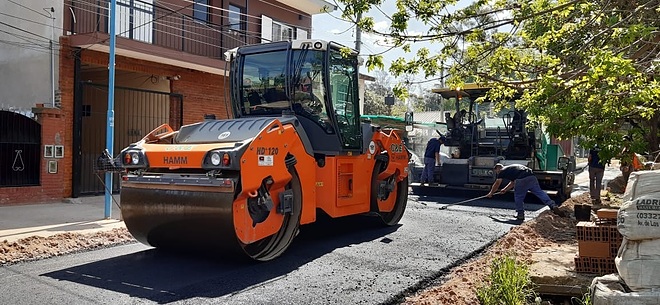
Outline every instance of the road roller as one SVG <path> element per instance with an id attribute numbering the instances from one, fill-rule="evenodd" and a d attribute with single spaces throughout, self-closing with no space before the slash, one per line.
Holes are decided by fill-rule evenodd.
<path id="1" fill-rule="evenodd" d="M 224 54 L 229 66 L 228 92 L 234 118 L 217 120 L 211 115 L 175 130 L 165 123 L 121 151 L 118 161 L 123 169 L 120 192 L 122 217 L 128 230 L 138 241 L 157 248 L 180 249 L 205 248 L 236 253 L 258 261 L 269 261 L 284 253 L 303 225 L 315 222 L 320 210 L 333 218 L 362 214 L 381 218 L 384 226 L 394 226 L 400 221 L 406 207 L 408 191 L 408 164 L 410 156 L 399 131 L 384 129 L 360 118 L 358 78 L 359 59 L 356 52 L 337 43 L 317 40 L 298 40 L 241 46 Z"/>

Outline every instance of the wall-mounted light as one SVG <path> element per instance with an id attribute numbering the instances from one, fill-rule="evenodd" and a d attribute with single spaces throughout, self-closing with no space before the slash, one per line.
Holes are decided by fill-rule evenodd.
<path id="1" fill-rule="evenodd" d="M 168 76 L 167 79 L 170 80 L 180 80 L 181 78 L 181 76 L 177 74 L 177 75 L 172 76 Z"/>

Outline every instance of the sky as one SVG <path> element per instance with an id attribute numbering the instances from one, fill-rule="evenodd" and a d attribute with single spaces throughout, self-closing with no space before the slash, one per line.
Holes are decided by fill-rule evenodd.
<path id="1" fill-rule="evenodd" d="M 312 16 L 312 38 L 338 42 L 348 47 L 355 48 L 355 28 L 350 23 L 340 20 L 341 11 L 339 9 L 329 13 L 321 13 Z M 384 4 L 380 8 L 383 12 L 372 9 L 366 16 L 374 17 L 375 24 L 374 28 L 379 31 L 388 32 L 390 21 L 383 13 L 390 15 L 396 11 L 396 0 L 385 0 Z M 385 67 L 386 72 L 393 61 L 400 57 L 404 57 L 408 60 L 413 58 L 420 47 L 426 47 L 433 51 L 440 48 L 427 42 L 413 44 L 411 53 L 407 53 L 400 49 L 396 48 L 389 51 L 383 54 L 383 60 Z M 380 36 L 363 32 L 361 54 L 376 54 L 385 51 L 390 48 L 383 40 Z M 409 23 L 409 34 L 413 35 L 417 33 L 422 34 L 425 27 L 420 23 L 413 21 Z M 421 90 L 429 90 L 440 81 L 434 81 L 420 84 Z M 369 72 L 365 67 L 360 72 L 362 73 L 374 76 L 376 71 Z M 414 80 L 419 81 L 424 80 L 423 75 L 417 75 Z M 459 2 L 467 2 L 467 0 L 463 0 Z"/>
<path id="2" fill-rule="evenodd" d="M 341 10 L 336 10 L 331 13 L 321 13 L 312 16 L 312 38 L 333 41 L 352 48 L 356 48 L 355 27 L 350 23 L 340 20 Z M 383 52 L 390 48 L 387 44 L 385 44 L 382 37 L 375 35 L 362 32 L 362 41 L 361 54 L 374 54 Z M 399 49 L 393 49 L 383 54 L 383 60 L 386 72 L 392 62 L 401 56 L 409 59 L 413 57 L 414 53 L 406 53 Z M 373 10 L 364 15 L 374 17 L 376 30 L 387 31 L 391 22 L 379 11 Z M 384 13 L 391 14 L 395 11 L 395 0 L 386 0 L 384 4 L 381 8 Z M 360 72 L 362 73 L 374 76 L 376 71 L 369 72 L 365 67 Z"/>

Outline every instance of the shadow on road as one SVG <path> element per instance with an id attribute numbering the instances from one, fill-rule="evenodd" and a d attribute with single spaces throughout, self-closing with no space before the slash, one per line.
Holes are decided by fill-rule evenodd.
<path id="1" fill-rule="evenodd" d="M 63 281 L 67 281 L 113 291 L 163 304 L 197 297 L 212 298 L 235 294 L 286 275 L 301 266 L 339 248 L 379 239 L 385 244 L 392 240 L 385 236 L 397 230 L 399 226 L 383 227 L 379 217 L 355 216 L 337 219 L 331 219 L 324 215 L 319 215 L 317 222 L 301 227 L 301 231 L 289 249 L 279 258 L 273 261 L 260 263 L 236 257 L 224 258 L 213 257 L 202 253 L 175 253 L 152 249 L 107 259 L 47 273 L 40 275 Z"/>

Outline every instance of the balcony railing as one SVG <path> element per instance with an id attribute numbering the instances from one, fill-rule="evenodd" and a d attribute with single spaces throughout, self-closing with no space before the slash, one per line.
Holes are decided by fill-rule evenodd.
<path id="1" fill-rule="evenodd" d="M 180 6 L 163 1 L 145 0 L 117 0 L 116 25 L 116 32 L 118 36 L 158 46 L 216 59 L 223 59 L 223 54 L 226 50 L 250 43 L 255 43 L 260 40 L 256 37 L 248 37 L 244 31 L 231 30 L 228 25 L 222 24 L 229 24 L 226 14 L 212 9 L 208 11 L 208 20 L 201 21 L 193 18 L 193 4 L 185 6 Z M 67 30 L 74 34 L 81 34 L 97 32 L 109 33 L 109 0 L 65 0 L 65 11 L 69 20 Z"/>

